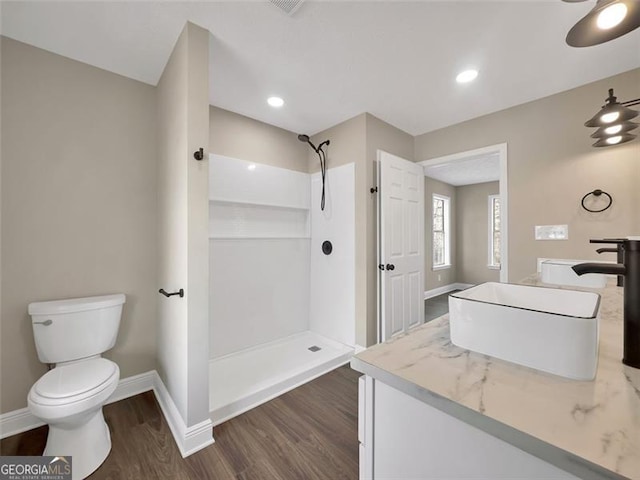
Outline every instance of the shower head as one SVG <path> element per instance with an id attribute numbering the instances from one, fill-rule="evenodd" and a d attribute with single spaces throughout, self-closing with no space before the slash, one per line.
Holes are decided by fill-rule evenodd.
<path id="1" fill-rule="evenodd" d="M 310 141 L 310 137 L 308 135 L 304 134 L 299 134 L 298 136 L 298 140 L 304 143 L 308 143 L 313 149 L 317 154 L 318 152 L 318 148 Z"/>
<path id="2" fill-rule="evenodd" d="M 304 134 L 298 134 L 298 140 L 304 143 L 308 143 L 313 149 L 317 154 L 321 150 L 324 145 L 329 145 L 330 143 L 329 139 L 323 142 L 317 147 L 310 141 L 310 137 L 308 135 Z"/>

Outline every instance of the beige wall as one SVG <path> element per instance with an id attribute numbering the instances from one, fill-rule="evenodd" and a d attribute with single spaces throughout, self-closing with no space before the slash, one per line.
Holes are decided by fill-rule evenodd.
<path id="1" fill-rule="evenodd" d="M 316 134 L 311 137 L 311 141 L 316 145 L 328 139 L 332 142 L 324 149 L 327 153 L 327 168 L 333 168 L 350 163 L 356 163 L 356 170 L 358 167 L 358 162 L 363 163 L 366 152 L 366 114 L 361 114 Z M 308 173 L 315 173 L 320 171 L 320 166 L 318 156 L 311 148 L 307 146 Z"/>
<path id="2" fill-rule="evenodd" d="M 478 284 L 486 282 L 499 282 L 500 270 L 488 268 L 489 220 L 488 196 L 499 194 L 499 182 L 483 183 L 456 187 L 456 257 L 457 263 L 456 267 L 457 281 L 461 283 Z"/>
<path id="3" fill-rule="evenodd" d="M 369 347 L 377 342 L 377 212 L 376 208 L 377 196 L 370 193 L 370 188 L 377 185 L 377 176 L 376 165 L 378 149 L 413 161 L 413 137 L 368 113 L 364 113 L 313 136 L 311 140 L 316 145 L 328 139 L 332 142 L 327 149 L 327 168 L 332 168 L 349 163 L 355 162 L 355 206 L 356 282 L 355 286 L 356 344 Z M 319 172 L 319 161 L 317 155 L 309 149 L 309 173 Z"/>
<path id="4" fill-rule="evenodd" d="M 123 292 L 127 298 L 116 346 L 106 355 L 119 364 L 122 378 L 154 369 L 156 344 L 156 294 L 153 288 L 156 278 L 156 203 L 155 88 L 3 37 L 1 54 L 2 178 L 2 300 L 0 326 L 1 339 L 0 374 L 1 382 L 0 413 L 26 407 L 27 390 L 47 369 L 37 359 L 27 307 L 29 302 Z"/>
<path id="5" fill-rule="evenodd" d="M 196 162 L 192 153 L 201 147 L 209 153 L 208 56 L 209 35 L 207 31 L 188 22 L 178 40 L 163 72 L 157 88 L 158 114 L 158 128 L 159 242 L 158 255 L 159 277 L 158 286 L 170 291 L 185 288 L 185 298 L 158 296 L 158 346 L 157 350 L 159 373 L 187 427 L 209 419 L 208 356 L 209 325 L 208 314 L 209 293 L 208 246 L 208 158 Z"/>
<path id="6" fill-rule="evenodd" d="M 640 204 L 640 190 L 637 183 L 640 178 L 640 143 L 636 141 L 614 147 L 598 149 L 591 146 L 594 140 L 588 137 L 593 132 L 582 125 L 597 112 L 607 95 L 608 88 L 614 88 L 619 99 L 626 100 L 640 97 L 640 68 L 568 91 L 416 137 L 415 143 L 416 161 L 422 160 L 505 142 L 508 146 L 509 242 L 509 281 L 514 282 L 536 271 L 536 257 L 599 259 L 592 246 L 588 242 L 589 238 L 640 234 L 640 216 L 637 209 Z M 612 209 L 600 214 L 590 214 L 580 207 L 581 196 L 597 188 L 610 192 L 614 199 Z M 534 241 L 534 225 L 569 224 L 569 241 Z"/>
<path id="7" fill-rule="evenodd" d="M 459 256 L 457 248 L 457 219 L 458 205 L 456 191 L 456 187 L 429 177 L 425 177 L 425 186 L 424 190 L 425 200 L 425 281 L 424 290 L 426 291 L 451 284 L 457 282 L 457 276 L 458 260 Z M 432 235 L 433 203 L 432 198 L 433 194 L 437 194 L 449 197 L 451 201 L 450 206 L 450 229 L 451 234 L 450 241 L 451 252 L 450 253 L 451 267 L 443 269 L 433 270 L 433 233 Z"/>
<path id="8" fill-rule="evenodd" d="M 307 173 L 310 147 L 297 139 L 297 134 L 230 111 L 225 110 L 214 106 L 210 106 L 210 133 L 209 140 L 211 153 L 222 155 Z"/>
<path id="9" fill-rule="evenodd" d="M 360 260 L 365 267 L 366 288 L 364 292 L 357 286 L 356 300 L 361 306 L 366 303 L 367 347 L 375 344 L 377 340 L 377 283 L 378 279 L 377 258 L 377 208 L 378 194 L 370 194 L 370 188 L 378 184 L 377 179 L 377 151 L 381 150 L 413 162 L 414 139 L 411 135 L 385 122 L 370 114 L 366 114 L 366 163 L 363 171 L 364 175 L 356 176 L 356 193 L 365 203 L 364 218 L 356 212 L 356 228 L 364 231 L 366 248 L 366 256 Z"/>

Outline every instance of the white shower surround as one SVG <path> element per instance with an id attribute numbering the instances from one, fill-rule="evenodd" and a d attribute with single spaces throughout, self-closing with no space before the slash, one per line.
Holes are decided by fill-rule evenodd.
<path id="1" fill-rule="evenodd" d="M 354 163 L 327 170 L 326 211 L 320 211 L 320 174 L 312 175 L 218 155 L 210 155 L 210 358 L 215 359 L 309 330 L 351 347 L 355 344 L 355 312 Z M 333 253 L 327 257 L 321 252 L 321 243 L 329 239 L 334 245 Z"/>
<path id="2" fill-rule="evenodd" d="M 354 164 L 327 170 L 325 211 L 320 210 L 321 184 L 319 175 L 311 175 L 211 154 L 210 179 L 210 363 L 210 415 L 214 424 L 218 424 L 348 362 L 352 354 L 355 337 L 355 317 Z M 326 239 L 334 244 L 332 255 L 324 255 L 320 247 Z"/>
<path id="3" fill-rule="evenodd" d="M 355 171 L 355 164 L 352 163 L 326 170 L 326 202 L 324 211 L 320 211 L 321 190 L 322 186 L 320 173 L 311 175 L 311 231 L 310 306 L 309 325 L 311 330 L 351 347 L 355 346 L 355 197 L 354 193 Z M 330 255 L 324 255 L 321 246 L 326 239 L 332 242 L 333 250 Z"/>
<path id="4" fill-rule="evenodd" d="M 304 331 L 309 329 L 309 239 L 212 239 L 210 243 L 210 286 L 210 358 L 217 358 Z"/>

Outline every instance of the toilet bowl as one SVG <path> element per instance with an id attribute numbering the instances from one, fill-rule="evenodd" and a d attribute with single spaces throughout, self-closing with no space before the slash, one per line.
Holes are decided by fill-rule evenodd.
<path id="1" fill-rule="evenodd" d="M 32 303 L 29 307 L 39 360 L 45 363 L 54 363 L 55 367 L 42 376 L 32 387 L 28 395 L 28 407 L 31 413 L 50 426 L 44 456 L 72 456 L 72 479 L 77 480 L 86 478 L 102 464 L 111 450 L 111 439 L 109 429 L 104 419 L 102 407 L 117 387 L 120 373 L 117 364 L 99 355 L 114 346 L 125 296 L 119 294 L 106 296 L 48 302 Z"/>
<path id="2" fill-rule="evenodd" d="M 39 379 L 30 390 L 28 397 L 28 407 L 33 414 L 49 424 L 49 434 L 43 456 L 72 456 L 73 478 L 84 478 L 91 474 L 106 458 L 111 448 L 110 432 L 103 418 L 102 407 L 117 387 L 119 376 L 119 367 L 113 362 L 99 357 L 94 359 L 77 362 L 55 368 Z"/>

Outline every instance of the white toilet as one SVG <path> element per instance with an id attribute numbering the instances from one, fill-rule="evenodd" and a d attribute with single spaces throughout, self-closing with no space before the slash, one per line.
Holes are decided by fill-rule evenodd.
<path id="1" fill-rule="evenodd" d="M 28 395 L 28 407 L 31 413 L 49 425 L 47 442 L 43 455 L 62 456 L 72 456 L 72 476 L 74 480 L 87 477 L 100 466 L 109 454 L 111 447 L 110 433 L 101 408 L 116 388 L 119 380 L 119 369 L 116 363 L 99 356 L 113 347 L 117 336 L 125 295 L 111 295 L 33 303 L 27 308 L 31 318 L 37 352 L 40 362 L 56 365 L 34 384 Z"/>

